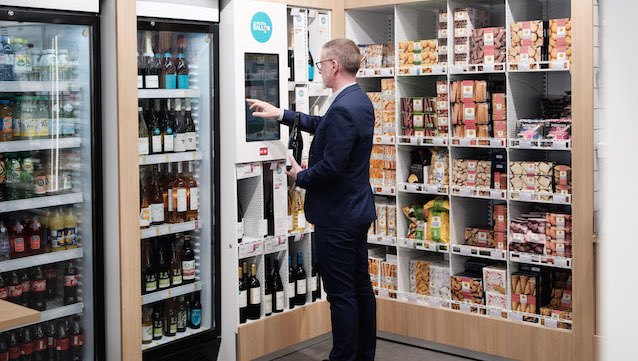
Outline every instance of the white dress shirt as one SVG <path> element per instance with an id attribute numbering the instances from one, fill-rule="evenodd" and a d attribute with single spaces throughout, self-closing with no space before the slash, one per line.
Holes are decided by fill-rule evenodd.
<path id="1" fill-rule="evenodd" d="M 325 115 L 327 111 L 339 94 L 349 87 L 358 84 L 355 82 L 353 82 L 346 85 L 334 92 L 329 96 L 327 100 L 322 107 L 320 113 L 321 116 Z M 284 110 L 282 108 L 278 119 L 280 122 L 283 118 L 284 114 Z"/>

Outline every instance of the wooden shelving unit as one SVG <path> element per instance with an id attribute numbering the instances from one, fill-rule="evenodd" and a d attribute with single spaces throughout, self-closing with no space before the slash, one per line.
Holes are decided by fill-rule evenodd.
<path id="1" fill-rule="evenodd" d="M 0 299 L 0 332 L 4 330 L 17 327 L 39 321 L 41 319 L 40 312 L 6 301 Z"/>

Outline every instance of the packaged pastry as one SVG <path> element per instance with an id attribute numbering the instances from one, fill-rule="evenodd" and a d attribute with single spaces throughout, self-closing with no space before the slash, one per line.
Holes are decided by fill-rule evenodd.
<path id="1" fill-rule="evenodd" d="M 449 166 L 448 157 L 448 150 L 445 148 L 434 148 L 430 150 L 432 153 L 430 177 L 429 178 L 429 184 L 434 185 L 449 185 L 449 177 L 448 170 Z"/>
<path id="2" fill-rule="evenodd" d="M 464 232 L 465 245 L 477 247 L 490 248 L 494 248 L 494 231 L 490 230 L 478 228 L 465 227 Z"/>
<path id="3" fill-rule="evenodd" d="M 484 296 L 483 283 L 481 275 L 466 272 L 459 275 L 453 276 L 451 278 L 451 292 L 452 300 L 469 303 L 484 305 Z"/>
<path id="4" fill-rule="evenodd" d="M 434 297 L 446 299 L 450 299 L 450 270 L 448 266 L 443 266 L 435 265 L 431 264 L 429 267 L 430 271 L 430 295 Z"/>
<path id="5" fill-rule="evenodd" d="M 483 275 L 484 287 L 485 291 L 496 292 L 505 295 L 508 293 L 507 282 L 507 270 L 505 266 L 499 265 L 491 265 L 493 266 L 483 267 Z"/>
<path id="6" fill-rule="evenodd" d="M 431 263 L 424 260 L 412 259 L 410 262 L 410 292 L 422 295 L 430 296 L 430 269 Z"/>
<path id="7" fill-rule="evenodd" d="M 510 63 L 522 63 L 539 62 L 543 60 L 541 54 L 546 50 L 543 46 L 544 42 L 544 38 L 543 21 L 538 20 L 536 21 L 512 22 L 510 25 L 510 46 L 508 54 Z M 529 68 L 536 69 L 535 64 Z"/>
<path id="8" fill-rule="evenodd" d="M 512 275 L 511 280 L 511 310 L 528 313 L 537 313 L 537 304 L 536 299 L 538 291 L 537 290 L 537 276 L 519 272 Z"/>

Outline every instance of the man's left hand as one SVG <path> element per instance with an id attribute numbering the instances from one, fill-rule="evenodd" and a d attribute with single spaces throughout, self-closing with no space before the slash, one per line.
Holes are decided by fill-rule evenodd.
<path id="1" fill-rule="evenodd" d="M 292 166 L 290 170 L 291 171 L 286 170 L 285 173 L 296 181 L 297 179 L 297 174 L 304 169 L 296 162 L 295 158 L 291 155 L 289 155 L 289 158 L 291 162 Z"/>

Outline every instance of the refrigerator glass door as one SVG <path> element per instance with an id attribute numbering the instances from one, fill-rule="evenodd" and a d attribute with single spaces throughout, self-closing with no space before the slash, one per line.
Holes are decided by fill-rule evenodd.
<path id="1" fill-rule="evenodd" d="M 58 350 L 52 345 L 44 351 L 59 354 L 70 353 L 85 360 L 93 360 L 95 351 L 94 328 L 94 221 L 92 131 L 93 122 L 92 75 L 93 30 L 91 26 L 0 21 L 0 223 L 0 274 L 10 291 L 8 300 L 42 311 L 41 321 L 29 326 L 1 331 L 0 337 L 11 336 L 14 331 L 23 340 L 29 335 L 34 341 L 42 333 L 60 338 Z"/>

